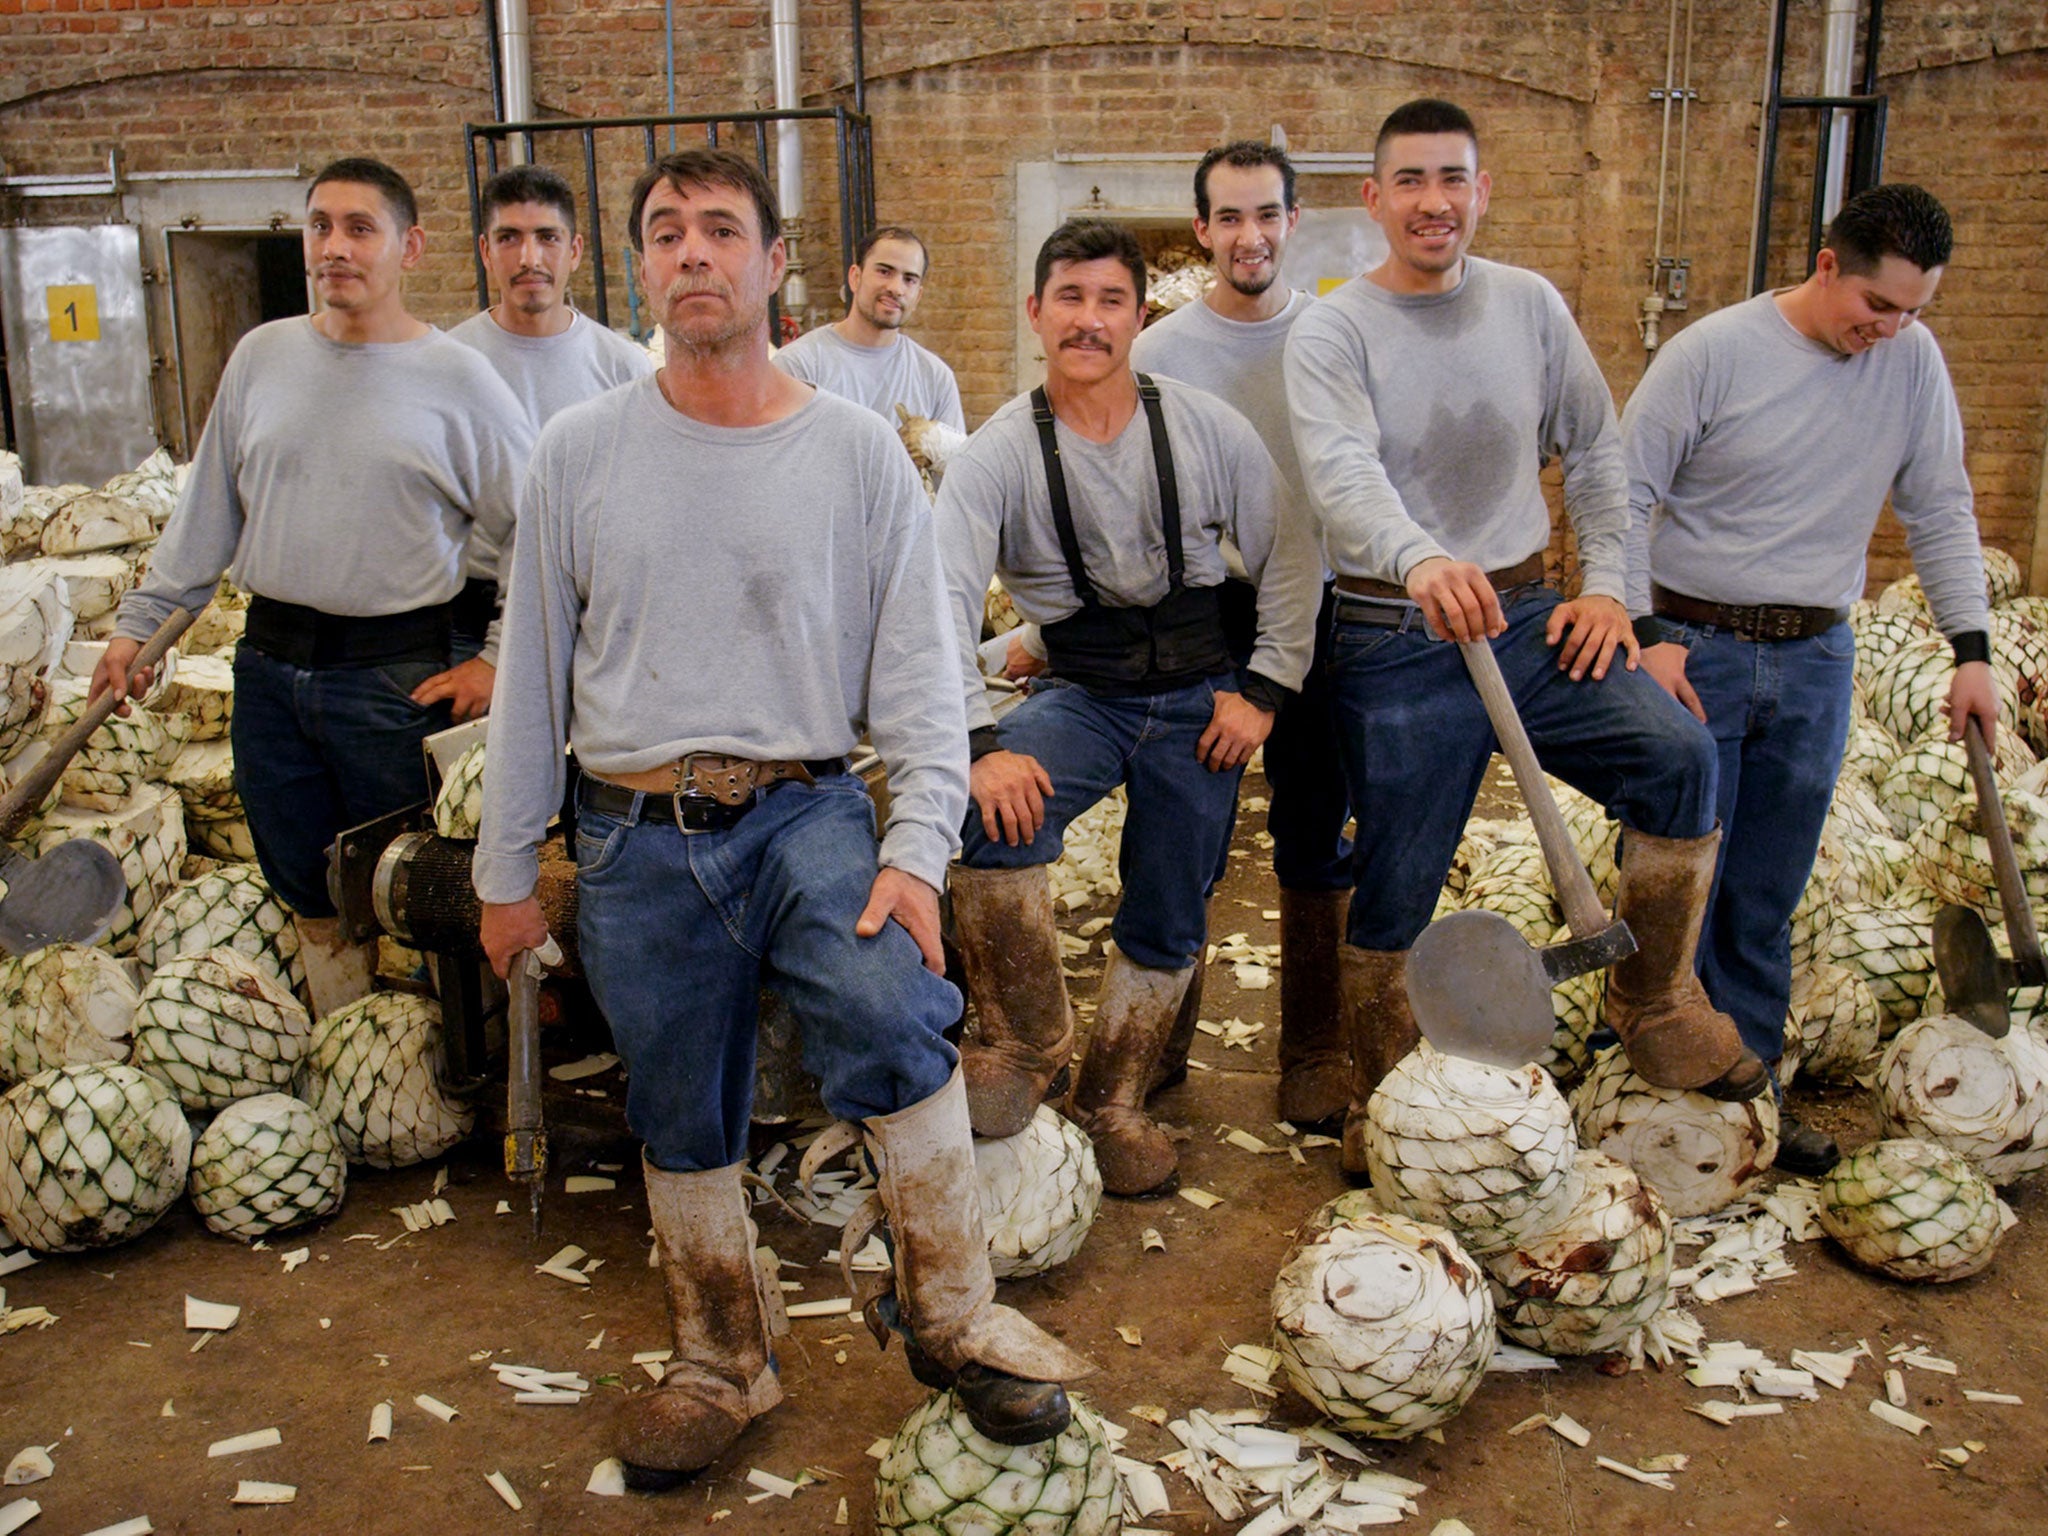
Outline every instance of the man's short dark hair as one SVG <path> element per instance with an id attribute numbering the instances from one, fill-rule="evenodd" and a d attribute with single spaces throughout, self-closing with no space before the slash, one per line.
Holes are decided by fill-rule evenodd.
<path id="1" fill-rule="evenodd" d="M 728 150 L 704 148 L 669 154 L 654 161 L 635 183 L 630 199 L 629 241 L 636 252 L 643 251 L 642 220 L 647 201 L 656 187 L 667 184 L 683 190 L 719 185 L 743 192 L 753 201 L 761 229 L 761 245 L 765 249 L 779 237 L 781 224 L 777 198 L 764 173 L 753 160 Z"/>
<path id="2" fill-rule="evenodd" d="M 1374 157 L 1375 176 L 1382 172 L 1385 147 L 1396 136 L 1453 133 L 1462 134 L 1471 140 L 1476 158 L 1479 145 L 1479 137 L 1473 120 L 1465 110 L 1451 102 L 1434 98 L 1419 98 L 1397 107 L 1382 123 L 1375 138 Z"/>
<path id="3" fill-rule="evenodd" d="M 1137 302 L 1142 306 L 1148 289 L 1145 259 L 1134 234 L 1122 224 L 1103 219 L 1081 218 L 1068 220 L 1056 229 L 1040 248 L 1035 262 L 1033 295 L 1041 299 L 1054 265 L 1061 263 L 1084 263 L 1107 258 L 1118 259 L 1132 275 Z"/>
<path id="4" fill-rule="evenodd" d="M 1952 256 L 1953 232 L 1949 215 L 1939 200 L 1923 188 L 1912 184 L 1887 184 L 1865 190 L 1847 201 L 1829 225 L 1824 246 L 1835 252 L 1840 271 L 1864 277 L 1875 272 L 1885 255 L 1899 256 L 1924 272 L 1946 266 Z"/>
<path id="5" fill-rule="evenodd" d="M 568 182 L 554 171 L 536 165 L 522 165 L 503 170 L 485 183 L 480 195 L 480 204 L 483 226 L 488 229 L 493 215 L 502 208 L 524 204 L 537 204 L 553 208 L 561 214 L 565 227 L 572 231 L 576 228 L 576 211 L 574 195 Z"/>
<path id="6" fill-rule="evenodd" d="M 370 157 L 344 157 L 330 163 L 317 172 L 308 188 L 307 203 L 309 207 L 313 192 L 324 183 L 341 182 L 368 185 L 377 190 L 397 219 L 402 233 L 418 224 L 418 204 L 413 188 L 403 175 L 386 163 Z"/>
<path id="7" fill-rule="evenodd" d="M 1296 208 L 1296 172 L 1283 148 L 1254 140 L 1239 140 L 1210 150 L 1200 162 L 1194 175 L 1194 192 L 1197 217 L 1206 224 L 1209 220 L 1211 207 L 1208 189 L 1208 176 L 1213 166 L 1222 164 L 1241 169 L 1253 169 L 1270 166 L 1280 171 L 1283 185 L 1283 207 L 1288 210 Z"/>
<path id="8" fill-rule="evenodd" d="M 875 245 L 884 240 L 892 240 L 914 244 L 918 247 L 928 273 L 930 261 L 929 250 L 921 236 L 908 227 L 899 225 L 880 225 L 868 231 L 855 248 L 852 265 L 865 266 L 868 257 Z"/>

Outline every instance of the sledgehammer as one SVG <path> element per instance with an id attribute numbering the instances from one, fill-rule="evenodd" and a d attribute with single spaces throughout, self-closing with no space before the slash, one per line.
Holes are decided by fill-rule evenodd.
<path id="1" fill-rule="evenodd" d="M 1570 837 L 1487 640 L 1457 642 L 1531 817 L 1572 937 L 1538 950 L 1501 914 L 1475 910 L 1450 913 L 1430 924 L 1407 954 L 1406 985 L 1418 1029 L 1438 1050 L 1511 1069 L 1536 1060 L 1556 1028 L 1550 989 L 1569 978 L 1609 966 L 1634 954 L 1638 945 L 1625 923 L 1608 915 Z"/>

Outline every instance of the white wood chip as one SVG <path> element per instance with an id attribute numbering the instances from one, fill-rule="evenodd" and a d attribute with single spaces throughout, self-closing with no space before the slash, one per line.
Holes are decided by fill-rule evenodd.
<path id="1" fill-rule="evenodd" d="M 769 1495 L 786 1499 L 791 1498 L 801 1485 L 757 1468 L 749 1468 L 745 1481 L 751 1486 Z"/>
<path id="2" fill-rule="evenodd" d="M 1428 1536 L 1475 1536 L 1471 1529 L 1463 1521 L 1454 1518 L 1440 1520 L 1432 1529 Z"/>
<path id="3" fill-rule="evenodd" d="M 1335 1431 L 1321 1425 L 1309 1427 L 1301 1432 L 1302 1438 L 1343 1459 L 1369 1466 L 1372 1460 L 1367 1454 Z"/>
<path id="4" fill-rule="evenodd" d="M 1510 1437 L 1516 1437 L 1530 1430 L 1550 1425 L 1551 1419 L 1549 1415 L 1539 1412 L 1528 1416 L 1509 1428 L 1504 1432 Z"/>
<path id="5" fill-rule="evenodd" d="M 1232 1129 L 1224 1139 L 1230 1144 L 1242 1150 L 1256 1154 L 1269 1154 L 1281 1150 L 1272 1146 L 1251 1133 L 1238 1129 Z"/>
<path id="6" fill-rule="evenodd" d="M 1207 1191 L 1192 1187 L 1182 1187 L 1178 1192 L 1181 1198 L 1203 1210 L 1209 1210 L 1223 1203 L 1223 1198 Z"/>
<path id="7" fill-rule="evenodd" d="M 618 1063 L 620 1057 L 611 1053 L 601 1053 L 549 1068 L 547 1073 L 551 1079 L 564 1082 L 576 1081 L 603 1073 Z"/>
<path id="8" fill-rule="evenodd" d="M 2002 1392 L 1965 1389 L 1964 1394 L 1966 1401 L 1974 1403 L 1996 1404 L 2017 1406 L 2022 1405 L 2023 1400 L 2019 1395 Z"/>
<path id="9" fill-rule="evenodd" d="M 185 1327 L 189 1330 L 221 1331 L 233 1328 L 240 1317 L 240 1306 L 208 1302 L 188 1295 L 185 1298 Z"/>
<path id="10" fill-rule="evenodd" d="M 19 1249 L 0 1256 L 0 1278 L 25 1269 L 38 1262 L 36 1254 L 29 1249 Z"/>
<path id="11" fill-rule="evenodd" d="M 1141 1347 L 1143 1343 L 1142 1331 L 1135 1326 L 1125 1325 L 1116 1325 L 1115 1331 L 1122 1342 L 1131 1347 Z"/>
<path id="12" fill-rule="evenodd" d="M 281 1445 L 281 1433 L 275 1426 L 214 1442 L 210 1445 L 207 1453 L 209 1458 L 217 1458 Z"/>
<path id="13" fill-rule="evenodd" d="M 511 1509 L 518 1511 L 523 1509 L 523 1504 L 519 1496 L 501 1472 L 495 1471 L 485 1476 L 486 1482 Z"/>
<path id="14" fill-rule="evenodd" d="M 0 1476 L 0 1486 L 25 1486 L 51 1477 L 54 1472 L 54 1464 L 47 1450 L 39 1446 L 29 1446 L 17 1453 Z"/>
<path id="15" fill-rule="evenodd" d="M 392 1405 L 388 1400 L 375 1405 L 371 1411 L 366 1443 L 388 1442 L 392 1432 Z"/>
<path id="16" fill-rule="evenodd" d="M 617 1181 L 610 1177 L 590 1175 L 568 1176 L 564 1182 L 565 1194 L 582 1194 L 613 1191 L 617 1188 Z"/>
<path id="17" fill-rule="evenodd" d="M 892 1443 L 890 1439 L 882 1438 L 872 1442 L 865 1453 L 869 1458 L 879 1461 L 886 1457 Z"/>
<path id="18" fill-rule="evenodd" d="M 665 1365 L 650 1361 L 642 1363 L 640 1368 L 647 1373 L 651 1380 L 658 1384 L 664 1380 L 665 1374 Z"/>
<path id="19" fill-rule="evenodd" d="M 833 1521 L 834 1527 L 846 1527 L 850 1524 L 848 1500 L 842 1496 L 838 1502 Z M 1130 1528 L 1126 1528 L 1126 1536 L 1130 1536 Z"/>
<path id="20" fill-rule="evenodd" d="M 502 1216 L 511 1214 L 512 1208 L 509 1200 L 500 1199 L 496 1204 L 494 1214 Z"/>
<path id="21" fill-rule="evenodd" d="M 1908 1352 L 1897 1357 L 1900 1363 L 1934 1373 L 1952 1375 L 1957 1375 L 1957 1367 L 1954 1362 L 1931 1355 L 1917 1349 Z"/>
<path id="22" fill-rule="evenodd" d="M 310 1248 L 302 1247 L 282 1254 L 283 1272 L 288 1275 L 311 1259 Z"/>
<path id="23" fill-rule="evenodd" d="M 445 1423 L 458 1416 L 458 1410 L 427 1394 L 417 1394 L 413 1400 L 416 1406 L 423 1411 Z"/>
<path id="24" fill-rule="evenodd" d="M 1660 1473 L 1644 1473 L 1631 1466 L 1604 1456 L 1597 1456 L 1595 1464 L 1599 1467 L 1636 1482 L 1668 1491 L 1676 1491 L 1675 1485 L 1668 1475 Z"/>
<path id="25" fill-rule="evenodd" d="M 0 1506 L 0 1536 L 11 1536 L 40 1515 L 41 1511 L 40 1505 L 33 1499 L 22 1497 Z"/>
<path id="26" fill-rule="evenodd" d="M 1944 1463 L 1952 1467 L 1962 1467 L 1970 1461 L 1971 1457 L 1967 1449 L 1961 1446 L 1937 1449 L 1937 1457 Z"/>
<path id="27" fill-rule="evenodd" d="M 585 1492 L 599 1497 L 623 1497 L 626 1492 L 622 1461 L 615 1456 L 601 1461 L 594 1466 L 586 1483 Z"/>
<path id="28" fill-rule="evenodd" d="M 853 1311 L 850 1297 L 840 1297 L 831 1299 L 803 1302 L 790 1305 L 786 1308 L 788 1317 L 794 1320 L 847 1316 Z"/>
<path id="29" fill-rule="evenodd" d="M 552 1389 L 535 1389 L 514 1393 L 514 1403 L 520 1405 L 575 1405 L 583 1402 L 583 1394 L 577 1391 Z"/>
<path id="30" fill-rule="evenodd" d="M 1929 1421 L 1920 1418 L 1881 1399 L 1872 1399 L 1868 1410 L 1881 1420 L 1913 1435 L 1917 1436 L 1930 1427 Z"/>
<path id="31" fill-rule="evenodd" d="M 633 1353 L 631 1363 L 638 1365 L 653 1363 L 667 1363 L 673 1356 L 673 1349 L 661 1349 Z"/>
<path id="32" fill-rule="evenodd" d="M 1551 1418 L 1547 1427 L 1560 1437 L 1580 1448 L 1590 1446 L 1591 1433 L 1569 1415 L 1559 1415 Z"/>
<path id="33" fill-rule="evenodd" d="M 236 1505 L 280 1505 L 294 1503 L 296 1496 L 296 1485 L 239 1479 L 235 1493 L 230 1502 Z"/>
<path id="34" fill-rule="evenodd" d="M 1164 1239 L 1156 1229 L 1148 1227 L 1144 1229 L 1141 1235 L 1141 1251 L 1149 1251 L 1166 1252 L 1166 1245 Z"/>
<path id="35" fill-rule="evenodd" d="M 148 1516 L 144 1515 L 135 1517 L 85 1533 L 85 1536 L 151 1536 L 155 1529 Z"/>
<path id="36" fill-rule="evenodd" d="M 1896 1369 L 1887 1369 L 1884 1374 L 1885 1389 L 1887 1401 L 1894 1407 L 1903 1409 L 1907 1402 L 1903 1373 Z"/>
<path id="37" fill-rule="evenodd" d="M 457 1218 L 452 1205 L 444 1198 L 435 1198 L 431 1203 L 431 1214 L 434 1225 L 439 1226 L 454 1222 Z"/>

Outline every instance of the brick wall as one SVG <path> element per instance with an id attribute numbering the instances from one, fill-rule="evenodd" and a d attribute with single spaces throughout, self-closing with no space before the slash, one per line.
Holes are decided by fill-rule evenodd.
<path id="1" fill-rule="evenodd" d="M 881 216 L 924 229 L 937 259 L 918 334 L 955 363 L 972 419 L 988 413 L 1010 389 L 1017 279 L 1011 271 L 1013 165 L 1070 150 L 1187 153 L 1284 123 L 1297 150 L 1360 150 L 1387 109 L 1416 93 L 1451 95 L 1479 117 L 1496 192 L 1479 250 L 1544 272 L 1571 303 L 1619 398 L 1647 361 L 1635 327 L 1653 238 L 1661 111 L 1647 100 L 1665 73 L 1666 7 L 1571 0 L 1484 0 L 1454 8 L 1381 0 L 882 0 L 867 5 L 866 58 Z M 0 158 L 18 172 L 86 169 L 117 145 L 136 170 L 305 164 L 347 151 L 383 154 L 419 182 L 431 251 L 411 290 L 420 313 L 450 322 L 472 305 L 459 125 L 491 115 L 483 20 L 473 0 L 376 0 L 347 7 L 162 0 L 0 0 Z M 1932 186 L 1956 211 L 1960 245 L 1933 315 L 1962 398 L 1981 522 L 1989 539 L 2029 557 L 2048 414 L 2048 113 L 2048 17 L 2036 0 L 1893 0 L 1886 8 L 1883 88 L 1892 95 L 1888 174 Z M 1694 265 L 1690 318 L 1745 293 L 1766 7 L 1757 0 L 1697 0 L 1685 253 Z M 656 0 L 531 0 L 536 98 L 544 115 L 593 116 L 662 110 L 663 10 Z M 768 106 L 772 79 L 764 0 L 676 0 L 677 106 L 686 113 Z M 851 100 L 845 6 L 805 0 L 805 85 L 811 104 Z M 1804 258 L 1803 129 L 1791 130 L 1778 187 L 1773 272 L 1790 280 Z M 1820 1 L 1794 0 L 1787 88 L 1816 88 Z M 607 244 L 616 261 L 633 142 L 606 143 L 621 162 L 603 181 Z M 813 228 L 835 229 L 828 138 L 811 138 Z M 836 286 L 836 238 L 811 247 L 813 293 L 829 309 Z M 1875 580 L 1901 570 L 1902 545 L 1890 528 L 1872 546 Z M 624 320 L 624 288 L 613 285 L 614 323 Z"/>

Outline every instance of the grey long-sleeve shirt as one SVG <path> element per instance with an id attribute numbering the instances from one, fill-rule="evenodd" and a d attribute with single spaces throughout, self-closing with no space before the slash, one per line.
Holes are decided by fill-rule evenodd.
<path id="1" fill-rule="evenodd" d="M 536 849 L 562 797 L 565 738 L 585 769 L 613 775 L 646 771 L 698 750 L 765 760 L 826 758 L 851 752 L 865 726 L 888 771 L 893 803 L 880 860 L 942 887 L 967 806 L 967 753 L 956 660 L 926 500 L 907 455 L 882 423 L 850 403 L 821 391 L 791 416 L 762 427 L 720 428 L 681 416 L 650 377 L 563 412 L 544 430 L 529 472 L 512 566 L 473 884 L 483 901 L 508 904 L 530 895 L 537 875 Z"/>
<path id="2" fill-rule="evenodd" d="M 535 338 L 506 331 L 487 309 L 452 327 L 448 336 L 480 352 L 525 407 L 531 429 L 536 434 L 560 410 L 655 371 L 654 359 L 642 346 L 573 310 L 569 327 L 557 335 Z M 480 530 L 474 530 L 466 565 L 470 576 L 494 580 L 498 564 L 498 547 Z"/>
<path id="3" fill-rule="evenodd" d="M 1866 548 L 1888 493 L 1938 623 L 1948 636 L 1990 627 L 1985 582 L 1958 407 L 1939 346 L 1925 325 L 1915 324 L 1853 357 L 1799 333 L 1766 293 L 1694 321 L 1664 345 L 1621 416 L 1632 510 L 1629 606 L 1634 615 L 1650 612 L 1652 578 L 1676 592 L 1715 603 L 1846 607 L 1864 594 Z"/>
<path id="4" fill-rule="evenodd" d="M 1218 586 L 1227 574 L 1220 539 L 1232 540 L 1258 590 L 1258 635 L 1250 667 L 1285 688 L 1298 690 L 1311 658 L 1322 573 L 1313 533 L 1251 423 L 1220 400 L 1171 378 L 1158 379 L 1179 491 L 1186 586 Z M 990 576 L 999 573 L 1023 619 L 1042 626 L 1069 616 L 1080 608 L 1059 544 L 1028 394 L 1002 405 L 948 467 L 934 510 L 962 660 L 960 676 L 970 729 L 994 723 L 975 656 Z M 1056 422 L 1059 450 L 1080 549 L 1088 576 L 1105 606 L 1149 607 L 1166 598 L 1168 582 L 1157 477 L 1146 415 L 1141 407 L 1110 443 L 1095 443 Z"/>
<path id="5" fill-rule="evenodd" d="M 775 352 L 775 364 L 794 377 L 857 403 L 881 417 L 893 430 L 899 423 L 894 407 L 900 402 L 912 416 L 921 416 L 964 433 L 965 419 L 955 376 L 946 362 L 899 331 L 887 346 L 867 347 L 844 340 L 831 326 L 820 326 Z"/>
<path id="6" fill-rule="evenodd" d="M 249 592 L 345 617 L 393 615 L 450 600 L 463 586 L 465 551 L 473 524 L 499 546 L 511 535 L 520 473 L 534 436 L 523 408 L 482 356 L 437 331 L 403 343 L 346 344 L 330 341 L 303 316 L 264 324 L 246 335 L 232 353 L 183 493 L 152 558 L 147 578 L 122 603 L 116 633 L 145 640 L 176 605 L 197 611 L 209 601 L 224 570 Z"/>
<path id="7" fill-rule="evenodd" d="M 1360 277 L 1319 300 L 1294 324 L 1286 350 L 1285 377 L 1301 470 L 1336 573 L 1399 583 L 1423 559 L 1448 556 L 1498 570 L 1546 548 L 1551 524 L 1538 476 L 1546 460 L 1562 461 L 1566 513 L 1577 539 L 1585 594 L 1624 600 L 1628 514 L 1626 483 L 1611 395 L 1560 295 L 1535 273 L 1467 256 L 1459 285 L 1446 294 L 1398 295 Z"/>

